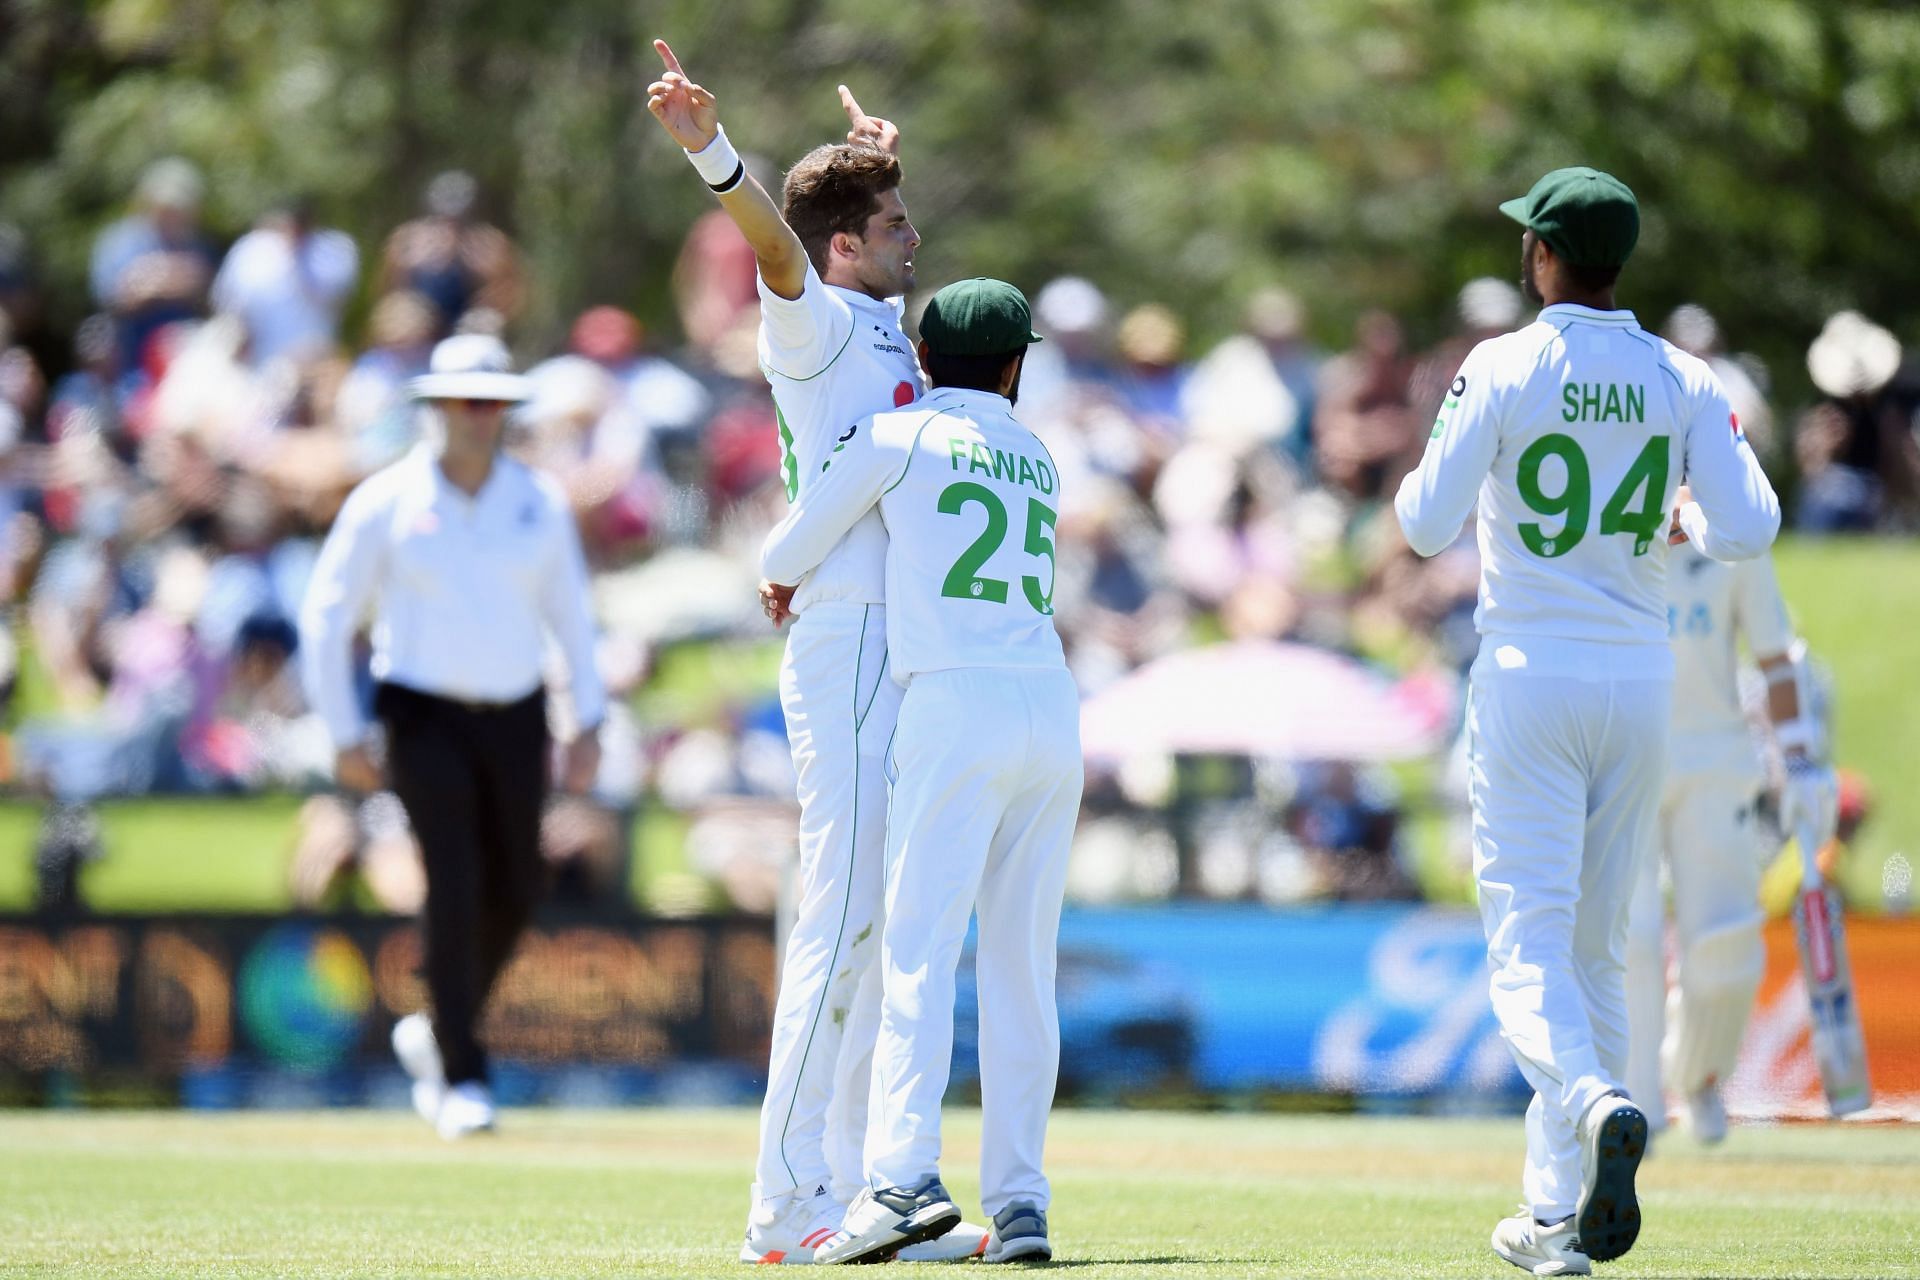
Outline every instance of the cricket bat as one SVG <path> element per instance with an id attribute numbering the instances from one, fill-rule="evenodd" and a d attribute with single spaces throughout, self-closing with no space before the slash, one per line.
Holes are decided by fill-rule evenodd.
<path id="1" fill-rule="evenodd" d="M 1811 1004 L 1812 1046 L 1831 1114 L 1838 1117 L 1866 1109 L 1871 1101 L 1864 1036 L 1855 999 L 1838 894 L 1825 883 L 1817 862 L 1819 846 L 1811 823 L 1801 823 L 1796 835 L 1802 862 L 1802 887 L 1792 909 L 1805 984 Z"/>

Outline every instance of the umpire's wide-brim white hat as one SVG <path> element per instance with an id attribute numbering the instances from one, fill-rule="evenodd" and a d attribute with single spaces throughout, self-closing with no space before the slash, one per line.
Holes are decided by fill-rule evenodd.
<path id="1" fill-rule="evenodd" d="M 1808 350 L 1807 365 L 1812 380 L 1822 393 L 1838 398 L 1872 394 L 1887 385 L 1898 371 L 1903 355 L 1900 341 L 1889 331 L 1855 311 L 1843 311 L 1831 316 Z"/>
<path id="2" fill-rule="evenodd" d="M 484 334 L 459 334 L 441 341 L 431 355 L 429 372 L 414 378 L 408 386 L 412 397 L 423 400 L 458 399 L 518 402 L 528 399 L 532 389 L 526 377 L 514 372 L 510 355 L 500 339 Z"/>

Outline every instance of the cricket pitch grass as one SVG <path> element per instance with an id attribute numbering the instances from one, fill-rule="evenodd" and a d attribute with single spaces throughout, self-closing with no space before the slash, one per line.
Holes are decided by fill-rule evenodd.
<path id="1" fill-rule="evenodd" d="M 754 1116 L 746 1110 L 507 1111 L 498 1134 L 445 1145 L 408 1113 L 0 1112 L 0 1277 L 698 1277 L 751 1275 L 735 1260 L 753 1161 Z M 1055 1263 L 1081 1278 L 1521 1276 L 1487 1249 L 1490 1228 L 1518 1202 L 1520 1121 L 1081 1112 L 1057 1114 L 1050 1137 Z M 1595 1272 L 1616 1277 L 1920 1277 L 1920 1128 L 1833 1125 L 1737 1128 L 1723 1148 L 1704 1152 L 1683 1135 L 1664 1136 L 1641 1171 L 1644 1230 L 1632 1254 Z M 944 1176 L 971 1219 L 977 1220 L 977 1112 L 950 1112 Z M 942 1268 L 894 1264 L 911 1275 Z"/>

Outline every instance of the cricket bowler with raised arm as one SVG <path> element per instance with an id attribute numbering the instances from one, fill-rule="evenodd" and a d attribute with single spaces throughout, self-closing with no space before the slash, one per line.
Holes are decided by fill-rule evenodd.
<path id="1" fill-rule="evenodd" d="M 1494 1229 L 1493 1251 L 1534 1275 L 1580 1275 L 1629 1251 L 1641 1226 L 1633 1179 L 1647 1139 L 1647 1117 L 1623 1091 L 1628 1035 L 1623 972 L 1628 907 L 1640 860 L 1651 853 L 1666 759 L 1674 664 L 1666 629 L 1667 540 L 1684 537 L 1713 559 L 1747 559 L 1768 549 L 1780 523 L 1778 502 L 1709 367 L 1642 329 L 1631 312 L 1615 308 L 1614 285 L 1638 238 L 1636 197 L 1617 178 L 1582 166 L 1552 171 L 1500 210 L 1522 224 L 1523 288 L 1543 308 L 1534 324 L 1477 345 L 1454 380 L 1419 467 L 1401 483 L 1395 506 L 1410 547 L 1427 557 L 1447 548 L 1475 508 L 1482 573 L 1476 622 L 1483 640 L 1471 673 L 1467 723 L 1475 872 L 1492 973 L 1491 1002 L 1502 1033 L 1535 1095 L 1527 1111 L 1523 1208 Z M 1668 517 L 1683 478 L 1694 498 Z"/>
<path id="2" fill-rule="evenodd" d="M 752 1202 L 741 1261 L 804 1264 L 842 1222 L 845 1203 L 864 1182 L 859 1166 L 879 984 L 867 979 L 877 954 L 887 787 L 881 756 L 893 731 L 901 690 L 886 677 L 885 530 L 875 514 L 846 530 L 781 606 L 795 614 L 779 678 L 800 806 L 798 903 L 781 968 Z M 847 142 L 815 148 L 787 172 L 782 209 L 750 175 L 719 124 L 714 94 L 689 79 L 665 41 L 654 41 L 666 69 L 648 89 L 648 108 L 710 187 L 757 255 L 761 317 L 757 352 L 775 399 L 787 495 L 792 501 L 820 476 L 842 433 L 864 415 L 914 402 L 925 383 L 903 328 L 901 297 L 913 284 L 912 254 L 920 241 L 900 196 L 899 132 L 891 123 L 867 116 L 844 85 L 839 93 L 852 125 Z M 959 1224 L 947 1238 L 928 1241 L 902 1256 L 914 1260 L 958 1260 L 985 1249 L 987 1229 Z"/>
<path id="3" fill-rule="evenodd" d="M 1734 1067 L 1765 964 L 1759 889 L 1763 866 L 1780 848 L 1758 811 L 1767 780 L 1740 698 L 1738 642 L 1744 641 L 1766 683 L 1767 713 L 1784 768 L 1779 801 L 1779 829 L 1789 833 L 1810 830 L 1819 844 L 1831 837 L 1837 815 L 1837 789 L 1832 771 L 1822 760 L 1819 728 L 1801 696 L 1801 662 L 1770 554 L 1724 565 L 1685 545 L 1673 549 L 1668 568 L 1668 621 L 1675 661 L 1674 705 L 1669 742 L 1671 762 L 1660 807 L 1658 857 L 1644 860 L 1631 905 L 1626 973 L 1630 1037 L 1627 1085 L 1657 1133 L 1665 1124 L 1663 1077 L 1681 1099 L 1683 1117 L 1697 1141 L 1712 1144 L 1727 1136 L 1727 1116 L 1720 1088 Z M 1672 991 L 1668 991 L 1660 868 L 1668 869 L 1678 947 Z"/>
<path id="4" fill-rule="evenodd" d="M 941 1104 L 953 1050 L 955 975 L 971 916 L 977 915 L 982 1201 L 992 1224 L 986 1262 L 1051 1259 L 1042 1153 L 1058 1068 L 1059 1034 L 1054 986 L 1059 918 L 1083 781 L 1078 695 L 1052 621 L 1059 475 L 1048 449 L 1011 413 L 1032 329 L 1027 299 L 1005 282 L 975 278 L 939 290 L 923 313 L 919 353 L 933 389 L 912 407 L 852 422 L 825 474 L 812 481 L 764 544 L 762 570 L 771 583 L 796 583 L 876 509 L 889 536 L 885 562 L 890 673 L 905 690 L 888 760 L 892 789 L 887 821 L 886 896 L 880 960 L 883 994 L 865 1152 L 867 1185 L 850 1205 L 843 1230 L 815 1252 L 818 1262 L 883 1261 L 903 1245 L 946 1230 L 961 1217 L 939 1177 Z"/>

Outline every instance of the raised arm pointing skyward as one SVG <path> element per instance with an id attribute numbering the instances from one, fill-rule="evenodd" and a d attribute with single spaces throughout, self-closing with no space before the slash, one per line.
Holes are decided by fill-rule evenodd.
<path id="1" fill-rule="evenodd" d="M 652 42 L 664 65 L 662 75 L 648 86 L 648 109 L 666 132 L 681 146 L 754 250 L 762 280 L 780 298 L 799 298 L 804 285 L 807 256 L 800 240 L 781 215 L 780 207 L 745 167 L 718 120 L 716 97 L 711 91 L 687 77 L 676 55 L 663 39 Z M 898 157 L 900 132 L 892 122 L 866 114 L 845 84 L 837 90 L 849 120 L 848 144 L 876 147 Z"/>
<path id="2" fill-rule="evenodd" d="M 656 39 L 653 46 L 665 65 L 662 75 L 648 87 L 648 109 L 667 133 L 681 146 L 754 250 L 762 279 L 781 297 L 797 298 L 804 283 L 806 256 L 798 238 L 787 225 L 774 201 L 745 167 L 719 124 L 716 99 L 710 91 L 689 79 L 666 41 Z"/>

